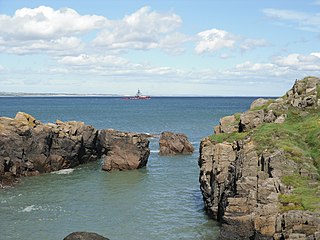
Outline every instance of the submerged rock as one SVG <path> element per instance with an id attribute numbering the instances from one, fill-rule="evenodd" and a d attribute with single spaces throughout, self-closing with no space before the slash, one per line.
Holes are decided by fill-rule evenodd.
<path id="1" fill-rule="evenodd" d="M 162 132 L 160 136 L 159 144 L 160 148 L 159 154 L 162 155 L 166 155 L 187 154 L 191 154 L 194 152 L 194 148 L 190 142 L 189 141 L 186 135 L 180 133 L 166 132 Z"/>
<path id="2" fill-rule="evenodd" d="M 106 171 L 117 170 L 128 170 L 141 168 L 146 166 L 150 152 L 149 145 L 149 141 L 146 135 L 144 134 L 133 133 L 116 131 L 117 130 L 108 129 L 110 130 L 101 130 L 99 133 L 99 142 L 98 144 L 99 152 L 102 157 L 103 162 L 102 169 Z"/>
<path id="3" fill-rule="evenodd" d="M 73 232 L 64 238 L 63 240 L 109 240 L 109 239 L 100 235 L 96 233 L 88 232 Z"/>

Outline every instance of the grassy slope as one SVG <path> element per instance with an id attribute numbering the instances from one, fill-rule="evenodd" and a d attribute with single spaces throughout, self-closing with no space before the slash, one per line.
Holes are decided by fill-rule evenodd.
<path id="1" fill-rule="evenodd" d="M 258 153 L 262 153 L 263 150 L 267 149 L 271 152 L 277 149 L 282 149 L 285 151 L 287 158 L 299 163 L 308 171 L 313 173 L 314 178 L 302 177 L 298 173 L 291 176 L 285 176 L 282 180 L 284 184 L 295 187 L 291 194 L 284 194 L 279 196 L 279 199 L 282 204 L 282 210 L 287 211 L 293 209 L 298 209 L 316 211 L 320 211 L 320 181 L 319 177 L 320 173 L 320 113 L 315 111 L 304 112 L 291 109 L 284 124 L 266 123 L 247 133 L 218 134 L 210 137 L 213 142 L 221 142 L 226 141 L 230 142 L 242 139 L 249 136 L 255 141 L 256 149 Z"/>

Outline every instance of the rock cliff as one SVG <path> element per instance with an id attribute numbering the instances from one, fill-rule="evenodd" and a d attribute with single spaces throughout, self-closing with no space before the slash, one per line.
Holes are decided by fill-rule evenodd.
<path id="1" fill-rule="evenodd" d="M 209 215 L 221 223 L 220 239 L 320 239 L 320 184 L 319 180 L 320 166 L 320 132 L 319 128 L 320 110 L 319 91 L 320 79 L 313 77 L 308 77 L 302 80 L 296 81 L 293 87 L 281 98 L 271 100 L 259 99 L 252 103 L 250 110 L 244 113 L 222 118 L 219 125 L 215 129 L 215 135 L 202 140 L 200 146 L 200 155 L 199 159 L 200 173 L 199 179 L 206 210 Z"/>

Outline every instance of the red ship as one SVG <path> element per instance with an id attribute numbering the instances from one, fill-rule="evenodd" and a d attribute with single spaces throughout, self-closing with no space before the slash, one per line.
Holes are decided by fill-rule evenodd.
<path id="1" fill-rule="evenodd" d="M 151 99 L 151 97 L 146 95 L 142 95 L 141 91 L 138 89 L 138 91 L 135 96 L 122 98 L 125 100 L 147 100 Z"/>

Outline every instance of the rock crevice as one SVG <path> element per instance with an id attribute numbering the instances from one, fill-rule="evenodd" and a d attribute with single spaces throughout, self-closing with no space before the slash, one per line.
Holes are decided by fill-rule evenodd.
<path id="1" fill-rule="evenodd" d="M 288 147 L 282 148 L 272 148 L 267 146 L 262 152 L 259 142 L 255 141 L 253 129 L 258 128 L 263 124 L 281 124 L 285 122 L 289 109 L 294 108 L 306 115 L 310 111 L 317 111 L 319 104 L 317 90 L 320 85 L 320 79 L 312 78 L 307 78 L 296 82 L 292 89 L 282 98 L 274 100 L 266 100 L 258 99 L 251 105 L 251 109 L 245 113 L 222 118 L 219 125 L 215 129 L 215 134 L 227 134 L 248 133 L 240 139 L 230 137 L 220 142 L 210 137 L 201 140 L 199 162 L 200 172 L 199 181 L 206 211 L 212 217 L 221 223 L 220 239 L 320 239 L 320 212 L 299 209 L 291 203 L 280 201 L 281 196 L 289 196 L 294 191 L 293 187 L 283 182 L 284 177 L 296 174 L 313 179 L 312 175 L 318 175 L 310 170 L 307 162 L 303 163 L 302 157 L 298 161 L 291 158 L 292 154 L 293 149 Z M 277 142 L 277 137 L 273 140 Z"/>
<path id="2" fill-rule="evenodd" d="M 69 122 L 63 122 L 58 120 L 54 123 L 43 124 L 27 113 L 18 112 L 14 118 L 0 117 L 0 184 L 3 186 L 10 185 L 22 176 L 30 176 L 74 167 L 86 163 L 94 161 L 102 157 L 104 161 L 103 169 L 108 170 L 120 170 L 140 168 L 146 165 L 150 151 L 148 146 L 149 142 L 145 134 L 129 133 L 117 131 L 105 130 L 98 131 L 93 127 L 80 122 L 71 121 Z"/>

